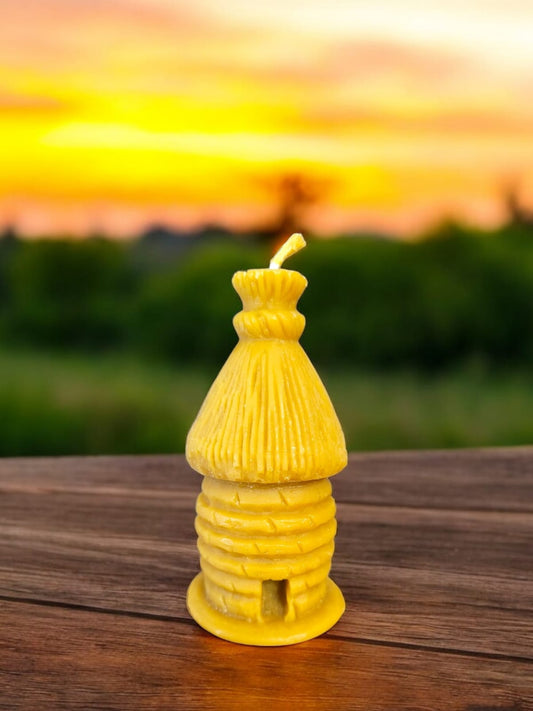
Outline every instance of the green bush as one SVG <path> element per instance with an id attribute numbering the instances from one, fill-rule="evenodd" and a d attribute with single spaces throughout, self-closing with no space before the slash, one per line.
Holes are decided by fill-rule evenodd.
<path id="1" fill-rule="evenodd" d="M 527 363 L 533 355 L 533 231 L 524 227 L 507 227 L 492 234 L 486 234 L 449 223 L 417 243 L 358 237 L 315 242 L 288 262 L 286 267 L 301 270 L 310 282 L 299 307 L 308 319 L 302 342 L 315 362 L 327 364 L 356 365 L 375 368 L 408 367 L 435 369 L 473 360 L 496 366 Z M 109 348 L 133 350 L 171 361 L 219 366 L 237 341 L 230 321 L 241 305 L 231 285 L 231 275 L 239 269 L 267 266 L 269 254 L 252 242 L 232 240 L 199 242 L 182 250 L 165 244 L 165 258 L 139 264 L 143 253 L 134 245 L 101 240 L 71 241 L 41 241 L 0 244 L 0 335 L 4 344 L 17 343 L 49 348 L 92 351 Z"/>
<path id="2" fill-rule="evenodd" d="M 235 271 L 264 264 L 266 257 L 261 250 L 228 246 L 221 244 L 194 252 L 186 261 L 163 273 L 155 273 L 149 276 L 141 287 L 137 307 L 137 317 L 135 323 L 136 340 L 141 349 L 150 355 L 182 361 L 210 363 L 220 363 L 225 359 L 237 341 L 237 337 L 231 325 L 232 316 L 240 309 L 240 302 L 231 284 L 231 278 Z"/>
<path id="3" fill-rule="evenodd" d="M 13 254 L 5 273 L 7 306 L 4 310 L 4 332 L 7 339 L 18 342 L 57 347 L 99 347 L 119 344 L 124 340 L 127 321 L 128 302 L 131 298 L 133 279 L 129 266 L 125 247 L 119 243 L 103 240 L 66 241 L 62 240 L 25 241 Z"/>

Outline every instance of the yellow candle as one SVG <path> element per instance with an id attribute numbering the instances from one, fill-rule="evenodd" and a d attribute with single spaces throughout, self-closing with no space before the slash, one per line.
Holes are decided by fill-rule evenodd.
<path id="1" fill-rule="evenodd" d="M 306 244 L 301 235 L 293 235 L 272 259 L 269 269 L 254 269 L 234 274 L 232 282 L 243 302 L 243 310 L 233 318 L 239 341 L 210 389 L 187 438 L 186 454 L 189 464 L 205 477 L 198 499 L 196 525 L 202 572 L 191 582 L 187 597 L 188 609 L 195 620 L 207 631 L 230 641 L 261 646 L 291 644 L 310 639 L 328 630 L 344 612 L 344 596 L 329 577 L 336 527 L 334 502 L 328 478 L 346 467 L 347 456 L 343 432 L 324 386 L 298 341 L 306 322 L 295 306 L 308 282 L 300 273 L 280 268 L 285 259 Z"/>

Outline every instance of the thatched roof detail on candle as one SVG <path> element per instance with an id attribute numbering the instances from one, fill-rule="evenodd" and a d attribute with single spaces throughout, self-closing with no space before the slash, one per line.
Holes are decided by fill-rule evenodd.
<path id="1" fill-rule="evenodd" d="M 343 432 L 325 388 L 309 359 L 298 342 L 306 321 L 296 309 L 296 303 L 308 282 L 299 272 L 280 269 L 255 269 L 234 274 L 233 284 L 242 299 L 244 308 L 233 320 L 240 339 L 212 386 L 188 435 L 186 453 L 190 465 L 202 474 L 228 480 L 256 483 L 269 483 L 310 480 L 330 477 L 345 467 L 347 457 Z"/>

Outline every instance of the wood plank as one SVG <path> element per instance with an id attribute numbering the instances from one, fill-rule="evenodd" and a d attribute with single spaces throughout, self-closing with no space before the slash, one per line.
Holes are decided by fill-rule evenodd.
<path id="1" fill-rule="evenodd" d="M 201 476 L 189 468 L 183 455 L 154 455 L 150 456 L 115 456 L 10 458 L 0 459 L 0 491 L 36 491 L 52 493 L 63 490 L 72 492 L 90 490 L 94 493 L 105 493 L 116 494 L 125 491 L 147 497 L 167 492 L 176 494 L 184 490 L 189 492 L 199 490 L 201 485 Z"/>
<path id="2" fill-rule="evenodd" d="M 0 708 L 4 711 L 33 711 L 38 708 L 59 711 L 120 711 L 124 709 L 170 711 L 258 709 L 273 705 L 281 711 L 297 708 L 327 711 L 524 711 L 533 708 L 532 664 L 520 661 L 363 643 L 330 635 L 297 646 L 280 648 L 253 648 L 227 643 L 208 635 L 192 624 L 17 603 L 4 603 L 0 608 Z"/>
<path id="3" fill-rule="evenodd" d="M 533 447 L 462 450 L 369 453 L 365 454 L 351 454 L 347 469 L 333 480 L 337 498 L 345 502 L 375 505 L 505 511 L 533 511 Z M 38 488 L 46 491 L 89 489 L 101 492 L 123 490 L 143 492 L 147 497 L 153 492 L 198 491 L 201 477 L 189 469 L 182 455 L 155 456 L 34 458 L 0 460 L 0 491 Z"/>
<path id="4" fill-rule="evenodd" d="M 376 640 L 413 643 L 446 649 L 530 656 L 533 633 L 531 566 L 532 517 L 521 513 L 471 512 L 364 506 L 340 503 L 339 508 L 339 530 L 333 574 L 346 596 L 348 609 L 340 624 L 340 634 Z M 185 591 L 198 567 L 193 521 L 195 492 L 162 492 L 158 495 L 118 490 L 95 494 L 91 491 L 38 489 L 5 491 L 2 499 L 0 533 L 0 595 L 170 616 L 186 620 Z"/>
<path id="5" fill-rule="evenodd" d="M 531 583 L 524 583 L 518 588 L 514 582 L 495 581 L 490 578 L 459 574 L 426 572 L 417 570 L 356 566 L 351 563 L 352 575 L 350 580 L 341 585 L 349 607 L 335 629 L 336 633 L 349 637 L 388 642 L 417 644 L 431 648 L 517 655 L 533 659 L 533 606 L 531 602 Z M 335 580 L 342 580 L 342 576 L 336 573 Z"/>
<path id="6" fill-rule="evenodd" d="M 345 472 L 334 478 L 336 495 L 343 502 L 355 502 L 363 504 L 417 507 L 432 509 L 445 508 L 471 510 L 524 511 L 533 512 L 533 447 L 528 447 L 389 452 L 350 455 L 348 467 Z"/>
<path id="7" fill-rule="evenodd" d="M 340 552 L 353 560 L 375 564 L 430 570 L 446 571 L 518 580 L 532 580 L 531 557 L 533 538 L 533 516 L 529 514 L 509 513 L 448 511 L 384 507 L 366 507 L 338 503 L 339 531 L 338 535 Z"/>
<path id="8" fill-rule="evenodd" d="M 0 594 L 101 607 L 184 617 L 186 585 L 199 570 L 194 527 L 194 511 L 195 495 L 163 492 L 158 496 L 143 497 L 123 492 L 93 494 L 90 489 L 85 491 L 51 493 L 3 492 L 0 532 Z"/>

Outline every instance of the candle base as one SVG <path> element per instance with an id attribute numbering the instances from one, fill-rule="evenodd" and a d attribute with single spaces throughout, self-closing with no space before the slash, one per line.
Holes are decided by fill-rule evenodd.
<path id="1" fill-rule="evenodd" d="M 282 646 L 300 643 L 314 638 L 329 630 L 339 620 L 345 609 L 344 598 L 339 588 L 331 579 L 327 579 L 325 596 L 319 605 L 301 617 L 291 620 L 278 619 L 261 621 L 240 619 L 223 613 L 210 605 L 205 593 L 204 574 L 200 572 L 190 584 L 187 595 L 187 607 L 194 620 L 204 629 L 214 635 L 230 642 L 256 646 Z"/>

